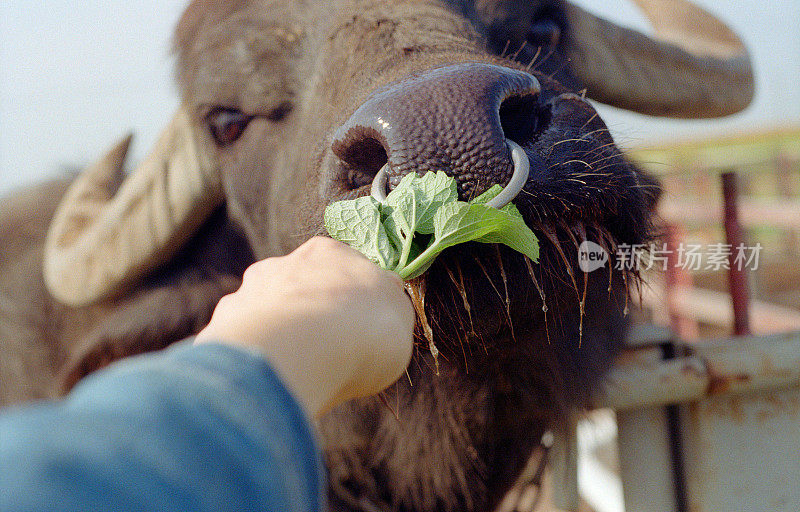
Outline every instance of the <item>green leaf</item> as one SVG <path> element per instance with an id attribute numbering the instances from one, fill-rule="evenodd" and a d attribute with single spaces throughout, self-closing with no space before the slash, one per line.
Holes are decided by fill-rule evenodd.
<path id="1" fill-rule="evenodd" d="M 487 190 L 478 196 L 469 201 L 470 203 L 475 204 L 486 204 L 490 200 L 497 196 L 504 188 L 498 184 L 495 184 Z"/>
<path id="2" fill-rule="evenodd" d="M 326 208 L 324 216 L 325 226 L 332 238 L 344 242 L 362 253 L 367 257 L 383 268 L 393 270 L 399 259 L 399 253 L 397 249 L 392 243 L 381 220 L 380 203 L 370 196 L 332 203 Z"/>
<path id="3" fill-rule="evenodd" d="M 509 203 L 498 211 L 509 214 L 512 219 L 505 219 L 506 228 L 491 233 L 474 241 L 486 243 L 501 243 L 524 254 L 534 261 L 538 261 L 538 240 L 524 222 L 522 215 L 513 203 Z M 472 200 L 472 204 L 485 204 L 499 194 L 503 188 L 499 185 L 494 185 L 482 194 Z"/>
<path id="4" fill-rule="evenodd" d="M 498 195 L 503 190 L 502 186 L 495 184 L 483 193 L 471 200 L 470 203 L 477 204 L 485 204 Z M 519 211 L 513 203 L 509 202 L 507 205 L 500 209 L 501 211 L 505 211 L 516 215 L 522 217 Z"/>
<path id="5" fill-rule="evenodd" d="M 518 211 L 514 208 L 515 214 L 506 210 L 504 208 L 496 211 L 507 218 L 500 220 L 501 225 L 498 229 L 479 238 L 475 239 L 476 242 L 487 243 L 501 243 L 525 255 L 533 261 L 538 262 L 539 250 L 538 240 L 533 232 L 525 223 Z"/>
<path id="6" fill-rule="evenodd" d="M 419 178 L 415 173 L 410 173 L 403 177 L 399 185 L 387 195 L 386 205 L 393 208 L 391 214 L 398 226 L 402 228 L 413 228 L 413 232 L 429 234 L 434 232 L 433 220 L 435 213 L 441 205 L 457 201 L 458 197 L 457 189 L 455 180 L 440 170 L 436 173 L 430 172 Z"/>
<path id="7" fill-rule="evenodd" d="M 404 268 L 397 268 L 401 276 L 409 279 L 419 275 L 427 269 L 435 257 L 444 250 L 458 244 L 471 241 L 487 243 L 502 243 L 526 255 L 534 261 L 538 260 L 538 242 L 534 234 L 523 221 L 522 217 L 506 211 L 488 207 L 483 204 L 459 202 L 444 204 L 436 213 L 434 220 L 435 229 L 433 241 L 419 257 Z"/>
<path id="8" fill-rule="evenodd" d="M 434 220 L 435 228 L 434 234 L 435 242 L 446 247 L 477 239 L 490 233 L 495 229 L 494 214 L 498 213 L 496 209 L 490 208 L 483 205 L 460 202 L 443 205 L 437 212 Z"/>
<path id="9" fill-rule="evenodd" d="M 503 189 L 497 184 L 468 203 L 458 201 L 456 181 L 441 171 L 420 177 L 413 173 L 404 176 L 397 188 L 388 194 L 386 204 L 382 205 L 370 196 L 331 204 L 325 211 L 325 225 L 332 238 L 348 243 L 384 268 L 394 271 L 406 280 L 424 273 L 443 250 L 465 242 L 502 243 L 536 261 L 538 257 L 538 242 L 533 232 L 527 226 L 517 208 L 511 203 L 500 209 L 491 208 L 485 204 Z"/>
<path id="10" fill-rule="evenodd" d="M 387 232 L 395 245 L 400 250 L 399 267 L 403 267 L 414 258 L 411 256 L 413 239 L 416 234 L 429 234 L 433 232 L 433 218 L 436 211 L 443 204 L 458 200 L 455 181 L 443 172 L 434 173 L 430 172 L 421 177 L 414 173 L 410 173 L 403 177 L 398 186 L 387 195 L 386 204 L 383 208 L 387 215 L 384 222 Z"/>

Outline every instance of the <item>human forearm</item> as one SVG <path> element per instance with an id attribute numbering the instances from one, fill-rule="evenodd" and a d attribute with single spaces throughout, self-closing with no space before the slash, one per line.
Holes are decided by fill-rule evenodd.
<path id="1" fill-rule="evenodd" d="M 202 347 L 183 344 L 162 354 L 128 360 L 83 381 L 63 403 L 41 404 L 0 418 L 0 510 L 132 510 L 137 509 L 185 510 L 315 510 L 320 508 L 322 475 L 311 431 L 303 413 L 262 358 L 212 343 Z"/>

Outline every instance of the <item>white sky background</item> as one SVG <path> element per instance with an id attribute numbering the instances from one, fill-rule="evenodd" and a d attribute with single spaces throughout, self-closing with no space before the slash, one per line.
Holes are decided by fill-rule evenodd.
<path id="1" fill-rule="evenodd" d="M 0 0 L 0 191 L 36 181 L 58 172 L 65 165 L 86 165 L 129 130 L 136 132 L 131 162 L 141 159 L 177 106 L 177 95 L 172 80 L 172 60 L 169 53 L 171 31 L 187 0 L 139 0 L 135 2 L 100 0 Z M 800 0 L 771 0 L 765 3 L 740 0 L 695 0 L 722 18 L 740 34 L 750 48 L 757 74 L 757 98 L 745 112 L 721 121 L 665 121 L 602 107 L 601 113 L 619 142 L 626 146 L 642 145 L 650 141 L 684 139 L 695 136 L 733 133 L 777 126 L 800 126 Z M 635 7 L 624 0 L 574 0 L 586 8 L 615 21 L 646 30 L 646 23 Z"/>

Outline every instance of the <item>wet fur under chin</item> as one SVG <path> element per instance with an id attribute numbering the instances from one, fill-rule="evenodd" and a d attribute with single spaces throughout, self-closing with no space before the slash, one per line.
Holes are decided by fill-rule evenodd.
<path id="1" fill-rule="evenodd" d="M 332 510 L 407 510 L 476 511 L 493 509 L 512 485 L 546 429 L 558 429 L 569 409 L 581 407 L 621 346 L 625 328 L 626 284 L 618 274 L 609 282 L 609 272 L 601 271 L 587 277 L 584 319 L 580 319 L 582 282 L 576 290 L 564 269 L 567 259 L 544 239 L 541 263 L 529 267 L 518 254 L 495 247 L 471 244 L 444 255 L 425 277 L 426 310 L 439 352 L 439 375 L 424 331 L 418 327 L 416 350 L 408 373 L 382 396 L 345 404 L 323 420 L 322 431 L 329 474 Z M 477 276 L 461 284 L 458 276 Z M 543 303 L 538 286 L 546 298 Z"/>
<path id="2" fill-rule="evenodd" d="M 540 425 L 531 423 L 523 429 L 506 430 L 503 436 L 492 434 L 498 423 L 508 424 L 497 416 L 507 416 L 502 400 L 489 382 L 466 376 L 444 363 L 440 365 L 440 375 L 435 376 L 431 354 L 420 354 L 411 365 L 420 365 L 384 393 L 386 403 L 374 398 L 358 401 L 342 406 L 323 421 L 322 433 L 326 444 L 325 457 L 330 469 L 329 485 L 332 510 L 371 510 L 364 503 L 371 504 L 377 510 L 482 510 L 499 500 L 504 489 L 509 488 L 527 459 L 519 454 L 531 451 L 543 433 Z"/>

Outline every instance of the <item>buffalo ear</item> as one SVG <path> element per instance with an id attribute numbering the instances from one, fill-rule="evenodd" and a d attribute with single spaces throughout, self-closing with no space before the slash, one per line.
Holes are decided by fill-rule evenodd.
<path id="1" fill-rule="evenodd" d="M 237 229 L 233 227 L 222 206 L 179 253 L 166 263 L 143 279 L 147 284 L 138 287 L 123 297 L 107 301 L 98 307 L 111 311 L 77 343 L 68 349 L 67 361 L 60 369 L 56 384 L 62 393 L 66 393 L 85 376 L 118 360 L 130 356 L 159 350 L 199 332 L 209 321 L 216 305 L 223 296 L 236 290 L 241 282 L 241 276 L 246 268 L 254 259 L 251 249 Z"/>

